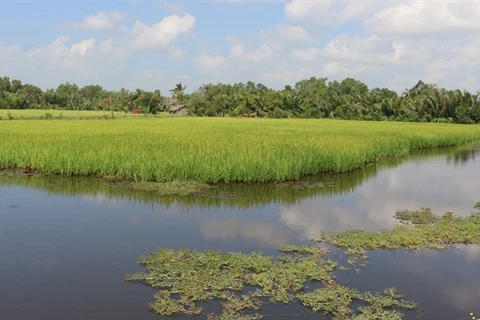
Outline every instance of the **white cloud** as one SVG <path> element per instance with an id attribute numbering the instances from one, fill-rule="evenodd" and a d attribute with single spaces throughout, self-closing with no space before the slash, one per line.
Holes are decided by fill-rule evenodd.
<path id="1" fill-rule="evenodd" d="M 428 1 L 419 0 L 396 4 L 390 7 L 384 8 L 376 12 L 372 17 L 365 21 L 364 26 L 370 31 L 380 34 L 403 35 L 407 36 L 426 35 L 431 35 L 449 32 L 476 32 L 480 31 L 480 24 L 478 18 L 480 15 L 480 2 L 472 2 Z"/>
<path id="2" fill-rule="evenodd" d="M 135 35 L 135 39 L 133 43 L 134 49 L 140 50 L 145 49 L 164 49 L 181 34 L 190 31 L 194 28 L 196 21 L 195 17 L 189 14 L 187 14 L 181 17 L 175 14 L 173 14 L 164 18 L 159 22 L 151 26 L 147 26 L 143 22 L 139 21 L 135 23 L 132 31 Z"/>
<path id="3" fill-rule="evenodd" d="M 71 46 L 70 51 L 70 52 L 77 53 L 82 56 L 86 54 L 88 50 L 92 49 L 95 45 L 96 42 L 95 39 L 86 39 L 88 40 L 84 40 Z"/>
<path id="4" fill-rule="evenodd" d="M 286 25 L 280 24 L 274 27 L 262 29 L 258 35 L 260 38 L 268 40 L 272 38 L 278 38 L 282 40 L 297 43 L 317 41 L 319 39 L 313 35 L 303 27 L 299 25 Z"/>
<path id="5" fill-rule="evenodd" d="M 184 81 L 186 76 L 183 70 L 170 75 L 168 80 L 158 72 L 147 71 L 143 72 L 135 71 L 125 71 L 130 67 L 125 63 L 126 58 L 136 55 L 137 60 L 142 54 L 143 49 L 163 49 L 170 58 L 176 61 L 183 57 L 185 50 L 179 47 L 170 47 L 170 45 L 179 35 L 192 29 L 195 23 L 195 17 L 187 14 L 183 16 L 173 15 L 165 17 L 159 22 L 150 26 L 138 21 L 131 28 L 125 27 L 107 38 L 90 38 L 78 39 L 69 35 L 61 35 L 49 43 L 24 50 L 19 46 L 5 46 L 0 44 L 0 69 L 5 74 L 13 78 L 17 78 L 23 81 L 39 85 L 43 88 L 55 87 L 66 81 L 77 82 L 79 85 L 96 82 L 112 89 L 121 87 L 136 88 L 141 83 L 147 89 L 157 89 L 160 84 L 142 81 L 154 77 L 171 86 L 170 79 L 180 79 Z M 122 15 L 113 11 L 107 14 L 102 13 L 83 20 L 81 27 L 93 30 L 107 29 L 112 26 L 102 22 L 109 21 L 121 21 Z M 154 60 L 151 71 L 160 65 Z M 47 81 L 42 75 L 49 73 Z"/>
<path id="6" fill-rule="evenodd" d="M 331 61 L 323 66 L 323 74 L 328 77 L 333 76 L 337 79 L 340 78 L 354 77 L 361 72 L 366 70 L 370 67 L 364 66 L 353 66 L 351 67 L 347 64 L 335 61 Z"/>
<path id="7" fill-rule="evenodd" d="M 291 56 L 294 60 L 313 61 L 317 58 L 321 51 L 319 48 L 310 48 L 308 49 L 294 49 L 291 54 Z"/>
<path id="8" fill-rule="evenodd" d="M 202 55 L 196 59 L 196 62 L 198 66 L 202 69 L 216 69 L 226 67 L 228 64 L 226 58 L 222 56 L 218 55 Z"/>
<path id="9" fill-rule="evenodd" d="M 323 56 L 330 59 L 353 61 L 378 64 L 385 63 L 398 63 L 402 62 L 403 55 L 406 54 L 405 46 L 401 44 L 377 37 L 378 36 L 371 36 L 362 38 L 357 36 L 340 35 L 329 42 L 322 51 Z"/>
<path id="10" fill-rule="evenodd" d="M 16 55 L 20 53 L 21 51 L 20 47 L 16 46 L 4 46 L 6 47 L 0 46 L 0 57 L 4 57 Z"/>
<path id="11" fill-rule="evenodd" d="M 70 24 L 65 26 L 90 31 L 99 31 L 112 30 L 117 22 L 121 22 L 124 17 L 123 13 L 116 11 L 112 11 L 108 12 L 100 12 L 96 15 L 90 15 L 85 17 L 82 22 Z"/>
<path id="12" fill-rule="evenodd" d="M 367 16 L 373 11 L 388 5 L 389 1 L 367 1 L 361 0 L 339 1 L 331 0 L 313 1 L 293 0 L 290 2 L 285 4 L 284 9 L 284 13 L 287 19 L 300 22 L 305 22 L 310 24 L 326 26 L 339 25 L 351 20 L 362 18 Z"/>
<path id="13" fill-rule="evenodd" d="M 468 62 L 469 64 L 476 63 L 478 64 L 480 61 L 480 38 L 476 38 L 461 48 L 458 53 L 461 55 L 463 55 Z"/>
<path id="14" fill-rule="evenodd" d="M 170 57 L 174 60 L 178 60 L 182 58 L 183 56 L 184 55 L 182 50 L 178 49 L 173 49 L 169 51 L 169 53 Z"/>
<path id="15" fill-rule="evenodd" d="M 166 77 L 167 73 L 165 71 L 157 69 L 153 69 L 151 70 L 142 72 L 142 76 L 148 79 L 155 78 L 161 78 Z"/>
<path id="16" fill-rule="evenodd" d="M 430 38 L 394 39 L 372 35 L 363 36 L 342 34 L 335 37 L 322 46 L 305 48 L 306 43 L 296 46 L 291 50 L 286 46 L 275 48 L 265 43 L 255 47 L 245 45 L 246 40 L 231 37 L 227 39 L 233 44 L 225 55 L 217 54 L 213 56 L 203 55 L 199 60 L 204 69 L 214 69 L 216 76 L 221 77 L 227 74 L 232 81 L 265 81 L 264 84 L 280 88 L 287 84 L 293 84 L 299 77 L 308 78 L 312 76 L 327 77 L 332 80 L 340 80 L 346 77 L 355 77 L 373 87 L 389 87 L 398 92 L 412 86 L 420 79 L 449 88 L 456 88 L 460 85 L 465 89 L 476 92 L 480 86 L 476 80 L 480 65 L 480 37 L 467 37 L 448 39 Z"/>
<path id="17" fill-rule="evenodd" d="M 172 13 L 181 14 L 185 12 L 185 7 L 184 3 L 178 2 L 177 2 L 164 1 L 160 3 L 161 8 L 164 9 L 164 10 Z"/>
<path id="18" fill-rule="evenodd" d="M 57 86 L 56 79 L 68 78 L 80 82 L 90 82 L 108 77 L 108 85 L 119 87 L 131 84 L 135 87 L 167 86 L 167 78 L 188 74 L 191 78 L 188 82 L 189 88 L 193 89 L 205 82 L 245 82 L 250 80 L 277 88 L 311 76 L 340 80 L 344 77 L 355 77 L 371 86 L 387 86 L 399 92 L 414 85 L 419 78 L 447 87 L 477 91 L 480 86 L 480 36 L 465 31 L 476 31 L 480 26 L 474 18 L 480 15 L 478 3 L 411 1 L 374 1 L 352 0 L 342 1 L 324 0 L 317 2 L 298 0 L 292 0 L 284 5 L 284 17 L 256 31 L 243 32 L 225 27 L 225 32 L 215 38 L 194 30 L 198 22 L 194 15 L 180 12 L 189 9 L 187 3 L 177 7 L 159 3 L 159 12 L 171 11 L 176 13 L 158 19 L 155 23 L 146 23 L 141 15 L 134 24 L 123 24 L 124 14 L 117 11 L 107 11 L 88 16 L 68 26 L 93 31 L 109 31 L 108 38 L 87 36 L 80 39 L 77 34 L 59 37 L 55 40 L 32 48 L 20 41 L 16 44 L 0 43 L 0 71 L 31 82 L 35 78 L 40 79 L 41 85 Z M 154 76 L 148 69 L 136 69 L 137 63 L 146 57 L 146 50 L 156 50 L 154 58 L 149 58 L 150 70 L 164 70 L 168 76 Z M 337 34 L 337 27 L 348 21 L 355 21 L 341 30 L 346 34 Z M 35 75 L 49 71 L 49 79 Z M 219 41 L 224 40 L 230 45 L 225 48 Z M 154 77 L 159 82 L 146 81 Z M 349 29 L 353 26 L 359 26 L 354 30 Z"/>
<path id="19" fill-rule="evenodd" d="M 275 54 L 272 48 L 268 45 L 264 44 L 259 47 L 255 49 L 250 51 L 246 50 L 242 44 L 236 44 L 232 46 L 228 58 L 234 60 L 260 62 L 268 60 L 274 58 Z"/>
<path id="20" fill-rule="evenodd" d="M 286 62 L 283 62 L 277 66 L 273 71 L 269 71 L 262 73 L 260 77 L 264 80 L 271 82 L 276 82 L 280 81 L 282 83 L 277 83 L 279 87 L 288 84 L 296 82 L 303 79 L 308 76 L 307 69 L 300 67 L 295 68 L 291 68 Z"/>
<path id="21" fill-rule="evenodd" d="M 123 50 L 113 47 L 112 39 L 108 39 L 99 41 L 93 38 L 87 39 L 74 43 L 69 46 L 70 36 L 61 36 L 50 43 L 43 47 L 38 47 L 24 52 L 24 57 L 31 60 L 35 58 L 46 58 L 55 61 L 61 60 L 65 61 L 69 60 L 72 62 L 76 59 L 79 63 L 85 58 L 92 58 L 95 60 L 101 60 L 102 56 L 104 57 L 108 56 L 111 61 L 112 56 L 115 57 L 122 58 L 122 54 L 118 54 Z"/>
<path id="22" fill-rule="evenodd" d="M 43 87 L 56 87 L 61 83 L 67 81 L 75 82 L 80 85 L 94 82 L 100 79 L 110 79 L 113 73 L 118 78 L 118 73 L 122 71 L 121 62 L 127 55 L 123 48 L 116 46 L 115 40 L 109 39 L 96 39 L 90 38 L 75 42 L 71 41 L 71 36 L 64 35 L 43 46 L 35 47 L 29 50 L 9 49 L 7 54 L 0 61 L 0 68 L 4 74 L 17 79 Z M 49 74 L 48 80 L 43 76 Z"/>

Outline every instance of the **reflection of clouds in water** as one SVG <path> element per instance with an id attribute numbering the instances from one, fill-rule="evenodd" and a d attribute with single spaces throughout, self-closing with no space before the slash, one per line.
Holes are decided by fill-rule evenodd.
<path id="1" fill-rule="evenodd" d="M 106 207 L 111 208 L 124 206 L 130 204 L 130 200 L 120 198 L 115 196 L 111 196 L 102 192 L 98 192 L 94 195 L 87 195 L 81 197 L 84 201 Z M 185 209 L 180 205 L 174 202 L 175 203 L 170 204 L 167 206 L 163 206 L 152 203 L 144 204 L 138 204 L 151 208 L 152 213 L 154 213 L 155 217 L 159 217 L 161 218 L 175 216 L 186 213 Z M 128 218 L 130 222 L 138 222 L 138 217 L 131 216 Z"/>
<path id="2" fill-rule="evenodd" d="M 121 199 L 114 197 L 108 195 L 102 192 L 98 192 L 94 195 L 90 195 L 82 196 L 82 199 L 88 202 L 96 204 L 103 205 L 110 207 L 111 207 L 123 204 L 122 203 Z"/>
<path id="3" fill-rule="evenodd" d="M 130 213 L 127 215 L 127 219 L 129 223 L 134 224 L 138 224 L 139 220 L 140 222 L 139 216 L 132 213 Z"/>
<path id="4" fill-rule="evenodd" d="M 206 239 L 222 239 L 241 238 L 254 240 L 262 244 L 270 245 L 275 247 L 289 242 L 291 232 L 287 230 L 279 230 L 279 226 L 275 223 L 249 222 L 230 220 L 216 220 L 212 221 L 208 221 L 203 223 L 200 228 Z"/>
<path id="5" fill-rule="evenodd" d="M 480 281 L 477 279 L 471 279 L 467 282 L 462 284 L 452 284 L 448 286 L 445 290 L 444 294 L 444 298 L 447 303 L 463 311 L 471 311 L 477 308 L 480 300 L 480 295 L 478 294 L 480 286 Z"/>
<path id="6" fill-rule="evenodd" d="M 352 194 L 330 198 L 317 198 L 304 200 L 293 206 L 285 206 L 280 208 L 280 221 L 295 230 L 301 231 L 304 237 L 309 238 L 317 236 L 323 231 L 339 231 L 355 229 L 373 230 L 388 228 L 397 223 L 393 216 L 397 210 L 406 209 L 416 210 L 425 207 L 430 207 L 434 213 L 441 214 L 447 211 L 453 211 L 456 215 L 467 216 L 474 211 L 473 206 L 480 198 L 480 170 L 471 163 L 462 167 L 446 166 L 444 157 L 423 162 L 411 162 L 392 169 L 380 172 L 376 177 L 368 181 L 356 190 Z"/>
<path id="7" fill-rule="evenodd" d="M 173 218 L 178 217 L 182 215 L 188 214 L 188 210 L 187 210 L 183 207 L 177 203 L 173 203 L 166 206 L 159 205 L 153 204 L 151 206 L 152 218 L 155 219 Z"/>
<path id="8" fill-rule="evenodd" d="M 430 283 L 440 288 L 438 294 L 442 298 L 445 303 L 461 310 L 470 312 L 477 308 L 480 300 L 480 280 L 477 273 L 480 253 L 480 246 L 460 246 L 459 249 L 453 252 L 445 252 L 429 250 L 421 251 L 416 251 L 408 253 L 407 259 L 402 259 L 408 271 L 424 278 Z M 457 261 L 456 258 L 459 258 L 464 261 Z"/>
<path id="9" fill-rule="evenodd" d="M 354 209 L 343 207 L 330 202 L 320 203 L 314 200 L 305 200 L 300 204 L 282 208 L 280 211 L 280 221 L 293 230 L 301 232 L 302 239 L 308 239 L 319 236 L 324 231 L 339 231 L 347 229 L 364 228 L 368 228 L 372 222 L 366 220 L 359 214 L 357 215 Z"/>
<path id="10" fill-rule="evenodd" d="M 465 246 L 461 251 L 457 251 L 458 255 L 464 259 L 466 263 L 472 263 L 478 261 L 478 260 L 480 256 L 480 246 Z"/>

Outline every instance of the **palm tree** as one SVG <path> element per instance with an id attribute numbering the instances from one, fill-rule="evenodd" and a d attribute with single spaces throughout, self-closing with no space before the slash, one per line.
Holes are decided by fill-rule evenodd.
<path id="1" fill-rule="evenodd" d="M 182 85 L 181 81 L 180 83 L 176 84 L 175 88 L 170 90 L 170 91 L 172 94 L 172 98 L 180 102 L 183 99 L 184 95 L 184 90 L 185 90 L 187 86 Z"/>

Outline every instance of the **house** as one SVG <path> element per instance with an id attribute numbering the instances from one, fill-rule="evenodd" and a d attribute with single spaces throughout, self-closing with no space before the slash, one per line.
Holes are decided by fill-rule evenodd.
<path id="1" fill-rule="evenodd" d="M 169 108 L 169 113 L 172 114 L 177 114 L 184 115 L 188 114 L 188 109 L 186 105 L 174 105 Z"/>

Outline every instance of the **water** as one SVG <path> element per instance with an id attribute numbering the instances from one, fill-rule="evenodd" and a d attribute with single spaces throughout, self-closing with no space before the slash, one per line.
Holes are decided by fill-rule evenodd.
<path id="1" fill-rule="evenodd" d="M 390 158 L 347 174 L 311 177 L 301 182 L 272 185 L 229 185 L 217 187 L 202 195 L 181 197 L 159 197 L 152 193 L 112 186 L 99 179 L 29 176 L 0 176 L 0 319 L 159 319 L 163 318 L 147 311 L 154 292 L 151 288 L 123 282 L 124 274 L 143 270 L 135 264 L 139 257 L 161 247 L 208 249 L 212 248 L 231 251 L 275 253 L 279 244 L 303 242 L 323 231 L 338 231 L 358 228 L 372 230 L 387 228 L 394 224 L 393 214 L 399 209 L 417 209 L 428 206 L 436 213 L 451 211 L 463 216 L 470 214 L 480 197 L 479 144 L 470 146 L 424 151 L 400 158 Z M 407 319 L 470 319 L 470 311 L 480 315 L 480 277 L 476 274 L 480 267 L 480 246 L 469 246 L 446 252 L 426 251 L 382 251 L 369 253 L 370 263 L 356 278 L 351 271 L 339 272 L 339 282 L 363 290 L 378 290 L 394 286 L 409 299 L 417 301 L 421 310 L 406 313 Z M 297 307 L 271 306 L 263 309 L 267 319 L 315 319 L 308 311 Z"/>

